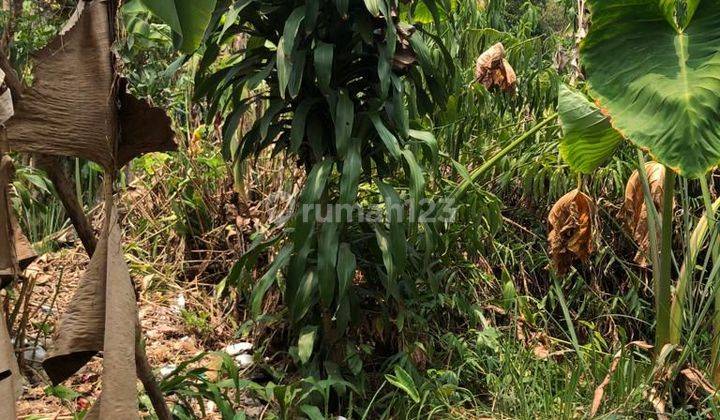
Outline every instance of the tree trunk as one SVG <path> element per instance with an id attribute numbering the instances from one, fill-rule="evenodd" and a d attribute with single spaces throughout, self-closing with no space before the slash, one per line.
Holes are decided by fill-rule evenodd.
<path id="1" fill-rule="evenodd" d="M 78 235 L 90 257 L 94 254 L 96 248 L 97 242 L 94 231 L 88 219 L 85 214 L 82 204 L 78 201 L 76 192 L 72 183 L 65 173 L 62 167 L 61 162 L 58 158 L 51 156 L 39 154 L 35 156 L 35 162 L 37 167 L 45 172 L 54 185 L 57 193 L 65 208 L 72 223 L 75 228 Z"/>
<path id="2" fill-rule="evenodd" d="M 138 322 L 136 330 L 137 331 L 136 342 L 135 355 L 137 375 L 143 385 L 159 419 L 160 420 L 172 420 L 172 416 L 168 407 L 164 399 L 164 396 L 154 376 L 146 355 L 144 341 L 142 337 L 142 331 L 140 323 Z"/>

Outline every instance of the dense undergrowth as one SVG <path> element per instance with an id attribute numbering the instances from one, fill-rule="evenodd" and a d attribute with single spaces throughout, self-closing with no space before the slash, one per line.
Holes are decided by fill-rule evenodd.
<path id="1" fill-rule="evenodd" d="M 456 221 L 435 226 L 434 244 L 426 245 L 427 230 L 408 228 L 407 262 L 397 281 L 403 298 L 393 302 L 378 285 L 385 269 L 372 232 L 357 227 L 353 247 L 362 275 L 353 278 L 355 293 L 349 303 L 353 313 L 343 340 L 335 342 L 322 362 L 310 363 L 301 326 L 288 321 L 288 308 L 282 296 L 288 283 L 281 275 L 258 303 L 255 289 L 289 239 L 283 235 L 314 159 L 261 149 L 246 160 L 227 159 L 227 120 L 212 112 L 214 104 L 195 92 L 210 66 L 200 55 L 177 56 L 169 29 L 134 1 L 128 1 L 123 9 L 124 39 L 117 48 L 134 92 L 169 111 L 180 147 L 179 153 L 145 155 L 124 172 L 122 196 L 143 198 L 127 208 L 125 250 L 135 279 L 142 279 L 145 290 L 175 290 L 194 285 L 205 298 L 204 304 L 189 304 L 182 316 L 192 332 L 212 349 L 214 325 L 225 322 L 234 337 L 255 342 L 254 367 L 240 369 L 230 357 L 222 363 L 220 375 L 211 374 L 192 356 L 161 382 L 177 418 L 211 417 L 208 401 L 223 420 L 257 416 L 251 407 L 262 406 L 264 418 L 549 418 L 585 417 L 591 412 L 598 387 L 607 380 L 596 412 L 607 417 L 650 417 L 665 411 L 680 418 L 716 416 L 715 400 L 677 372 L 689 367 L 705 372 L 712 335 L 703 316 L 691 316 L 687 325 L 693 336 L 684 343 L 680 360 L 673 350 L 659 362 L 643 342 L 654 342 L 652 275 L 633 261 L 638 248 L 623 229 L 619 215 L 628 178 L 636 166 L 637 154 L 628 145 L 592 175 L 579 176 L 559 157 L 560 128 L 554 121 L 480 175 L 457 201 Z M 450 197 L 458 186 L 507 145 L 555 112 L 559 84 L 571 82 L 582 85 L 582 74 L 574 61 L 578 21 L 576 1 L 459 0 L 437 3 L 447 8 L 438 19 L 426 8 L 401 17 L 421 27 L 430 52 L 428 63 L 444 92 L 432 92 L 425 110 L 413 110 L 412 129 L 430 131 L 440 144 L 437 162 L 423 169 L 427 197 Z M 552 203 L 580 183 L 597 201 L 601 233 L 596 252 L 587 263 L 575 265 L 567 276 L 557 277 L 549 267 L 546 219 Z M 70 231 L 61 205 L 52 197 L 52 185 L 26 160 L 14 184 L 22 225 L 40 251 L 61 248 Z M 73 6 L 27 1 L 12 51 L 18 68 L 24 68 L 23 56 L 42 45 L 41 32 L 51 36 Z M 519 80 L 516 93 L 490 92 L 474 81 L 475 59 L 495 42 L 502 42 Z M 66 163 L 88 212 L 96 205 L 102 172 L 92 164 L 73 160 Z M 677 221 L 700 217 L 704 208 L 694 181 L 683 181 L 679 200 L 686 212 L 676 214 Z M 235 127 L 244 134 L 273 102 L 260 98 L 247 106 Z M 367 179 L 358 186 L 367 203 L 378 202 L 378 189 Z M 231 57 L 246 48 L 241 35 L 222 51 Z M 699 286 L 689 304 L 702 306 L 705 292 Z M 688 228 L 677 227 L 676 238 L 686 237 Z M 398 191 L 409 191 L 398 181 Z"/>

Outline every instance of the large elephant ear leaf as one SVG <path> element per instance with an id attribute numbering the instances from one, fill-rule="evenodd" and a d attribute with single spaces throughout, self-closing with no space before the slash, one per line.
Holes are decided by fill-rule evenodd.
<path id="1" fill-rule="evenodd" d="M 612 127 L 609 117 L 605 116 L 599 109 L 582 94 L 573 90 L 562 83 L 559 90 L 559 103 L 558 110 L 564 136 L 560 143 L 560 152 L 562 157 L 574 170 L 584 173 L 592 172 L 609 159 L 623 140 L 622 135 Z"/>
<path id="2" fill-rule="evenodd" d="M 142 0 L 143 4 L 155 15 L 169 25 L 174 34 L 175 45 L 180 51 L 190 54 L 194 52 L 199 46 L 203 39 L 206 30 L 211 20 L 216 4 L 216 0 Z"/>
<path id="3" fill-rule="evenodd" d="M 648 150 L 655 159 L 687 177 L 698 178 L 720 162 L 720 87 L 720 0 L 700 0 L 691 22 L 679 26 L 669 23 L 660 0 L 589 0 L 593 23 L 581 50 L 582 59 L 587 72 L 591 94 L 611 116 L 613 126 L 638 147 Z"/>

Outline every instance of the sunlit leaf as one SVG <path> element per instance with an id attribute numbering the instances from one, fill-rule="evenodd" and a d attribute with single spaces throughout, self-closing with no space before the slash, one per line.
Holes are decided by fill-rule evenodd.
<path id="1" fill-rule="evenodd" d="M 572 168 L 579 172 L 590 173 L 608 160 L 614 153 L 623 140 L 623 136 L 612 127 L 609 117 L 602 114 L 598 108 L 583 95 L 570 89 L 565 84 L 560 85 L 558 110 L 564 135 L 560 143 L 560 152 L 564 160 L 568 162 Z"/>
<path id="2" fill-rule="evenodd" d="M 315 343 L 316 336 L 317 332 L 317 326 L 306 326 L 301 330 L 298 341 L 298 352 L 300 359 L 301 363 L 305 364 L 309 361 L 312 354 Z"/>
<path id="3" fill-rule="evenodd" d="M 192 53 L 199 47 L 216 6 L 216 0 L 142 0 L 146 7 L 154 14 L 170 26 L 173 31 L 177 34 L 179 42 L 175 43 L 178 49 L 186 53 Z"/>
<path id="4" fill-rule="evenodd" d="M 396 365 L 395 368 L 395 375 L 385 375 L 386 380 L 395 386 L 403 391 L 416 403 L 420 403 L 420 395 L 414 382 L 411 376 L 400 366 Z"/>
<path id="5" fill-rule="evenodd" d="M 694 178 L 700 177 L 720 161 L 720 83 L 720 1 L 704 0 L 699 5 L 693 19 L 685 29 L 680 30 L 669 23 L 657 0 L 628 1 L 622 0 L 590 0 L 588 4 L 592 14 L 592 25 L 582 47 L 581 54 L 587 73 L 592 96 L 597 100 L 601 109 L 609 113 L 614 127 L 638 147 L 648 150 L 657 160 L 683 175 Z"/>

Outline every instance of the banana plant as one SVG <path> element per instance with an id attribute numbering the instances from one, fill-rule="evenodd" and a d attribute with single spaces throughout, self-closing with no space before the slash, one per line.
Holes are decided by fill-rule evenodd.
<path id="1" fill-rule="evenodd" d="M 173 42 L 176 48 L 186 54 L 191 54 L 198 48 L 203 40 L 206 29 L 209 25 L 216 7 L 216 0 L 131 0 L 128 4 L 132 7 L 140 7 L 139 2 L 169 26 L 172 31 Z"/>
<path id="2" fill-rule="evenodd" d="M 706 177 L 707 172 L 720 162 L 720 71 L 720 3 L 716 0 L 639 0 L 630 2 L 623 0 L 588 0 L 592 23 L 589 33 L 581 45 L 581 59 L 587 74 L 587 89 L 592 102 L 583 95 L 564 87 L 560 90 L 559 111 L 565 135 L 560 147 L 561 154 L 574 169 L 588 174 L 599 166 L 626 140 L 666 166 L 664 209 L 659 223 L 660 243 L 655 246 L 655 262 L 653 266 L 656 306 L 656 347 L 660 349 L 667 344 L 678 344 L 683 318 L 684 290 L 671 295 L 672 264 L 672 206 L 677 175 L 701 181 L 709 215 L 713 214 Z M 647 208 L 657 217 L 644 178 Z M 683 281 L 678 286 L 686 288 L 688 282 Z M 651 235 L 651 242 L 658 237 Z"/>

